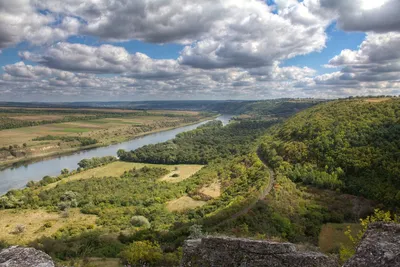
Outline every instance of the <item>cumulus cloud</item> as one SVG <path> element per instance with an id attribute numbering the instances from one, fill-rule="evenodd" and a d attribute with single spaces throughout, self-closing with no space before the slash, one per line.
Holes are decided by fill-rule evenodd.
<path id="1" fill-rule="evenodd" d="M 400 34 L 395 32 L 390 33 L 369 33 L 361 44 L 357 50 L 353 50 L 345 49 L 338 55 L 332 58 L 327 66 L 341 68 L 339 71 L 314 77 L 313 82 L 307 85 L 308 88 L 319 88 L 323 90 L 327 88 L 338 89 L 337 93 L 342 93 L 358 95 L 367 94 L 398 94 L 400 91 L 400 53 L 398 49 L 400 42 Z"/>
<path id="2" fill-rule="evenodd" d="M 399 92 L 400 52 L 399 48 L 400 16 L 400 0 L 374 0 L 276 0 L 274 5 L 268 5 L 262 0 L 205 0 L 201 1 L 181 0 L 89 0 L 85 1 L 75 0 L 56 1 L 50 0 L 0 0 L 0 50 L 27 41 L 29 50 L 18 53 L 23 61 L 35 63 L 31 65 L 20 62 L 3 67 L 4 73 L 0 78 L 0 90 L 2 96 L 11 95 L 15 92 L 74 95 L 82 95 L 88 98 L 104 96 L 117 97 L 135 96 L 146 98 L 211 98 L 253 98 L 292 96 L 316 96 L 321 97 L 371 92 L 376 93 L 384 92 L 393 93 Z M 324 49 L 327 37 L 325 30 L 334 21 L 344 31 L 368 31 L 366 38 L 357 50 L 344 50 L 328 62 L 327 67 L 338 68 L 335 72 L 316 76 L 317 72 L 309 67 L 280 66 L 287 59 Z M 158 43 L 176 43 L 185 45 L 177 59 L 153 59 L 142 53 L 131 53 L 112 42 L 131 40 Z M 110 43 L 96 46 L 65 42 L 69 36 L 91 36 Z"/>
<path id="3" fill-rule="evenodd" d="M 400 32 L 400 18 L 399 14 L 400 10 L 400 1 L 396 0 L 382 0 L 378 1 L 374 0 L 354 0 L 350 1 L 346 0 L 320 0 L 321 9 L 320 12 L 334 12 L 335 14 L 340 28 L 346 31 L 358 31 L 367 32 L 371 31 L 380 33 L 389 32 Z"/>
<path id="4" fill-rule="evenodd" d="M 36 62 L 48 67 L 67 71 L 87 73 L 110 74 L 123 74 L 127 76 L 146 79 L 171 78 L 181 75 L 183 67 L 179 66 L 176 60 L 153 59 L 142 53 L 129 54 L 125 48 L 111 45 L 91 46 L 80 44 L 74 44 L 61 42 L 54 45 L 48 49 L 42 54 L 37 54 L 26 51 L 19 53 L 20 57 L 25 60 Z"/>
<path id="5" fill-rule="evenodd" d="M 30 0 L 15 0 L 11 1 L 5 0 L 0 0 L 0 48 L 4 48 L 15 45 L 21 42 L 26 41 L 36 45 L 53 42 L 53 41 L 65 39 L 69 36 L 78 32 L 80 24 L 76 18 L 68 17 L 57 18 L 51 14 L 40 13 L 35 9 Z"/>

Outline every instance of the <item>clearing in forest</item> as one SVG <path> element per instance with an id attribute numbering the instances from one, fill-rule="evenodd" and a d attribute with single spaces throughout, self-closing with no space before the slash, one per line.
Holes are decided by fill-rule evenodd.
<path id="1" fill-rule="evenodd" d="M 160 181 L 164 181 L 174 183 L 182 181 L 190 177 L 196 173 L 202 168 L 205 166 L 203 165 L 167 165 L 171 167 L 172 167 L 173 171 L 161 178 Z M 168 168 L 166 169 L 170 169 L 172 168 Z"/>
<path id="2" fill-rule="evenodd" d="M 386 97 L 384 98 L 371 98 L 365 99 L 366 102 L 373 103 L 377 103 L 387 101 L 391 99 L 390 97 Z"/>
<path id="3" fill-rule="evenodd" d="M 14 209 L 0 210 L 0 240 L 13 244 L 25 245 L 34 240 L 43 236 L 50 236 L 62 227 L 70 225 L 80 225 L 80 226 L 89 228 L 94 227 L 97 216 L 93 215 L 87 215 L 80 213 L 79 209 L 75 208 L 71 208 L 69 211 L 69 217 L 63 218 L 60 213 L 54 212 L 49 213 L 44 210 L 16 210 Z M 15 230 L 20 229 L 20 232 Z"/>
<path id="4" fill-rule="evenodd" d="M 172 180 L 179 179 L 178 181 L 180 181 L 188 178 L 199 170 L 204 166 L 202 165 L 169 165 L 155 164 L 139 163 L 129 162 L 117 161 L 109 164 L 91 169 L 86 170 L 76 174 L 72 175 L 57 182 L 48 185 L 41 188 L 41 190 L 47 190 L 55 187 L 58 183 L 62 183 L 70 181 L 85 179 L 89 179 L 95 177 L 118 177 L 122 175 L 125 171 L 128 171 L 134 168 L 139 169 L 145 166 L 152 167 L 158 167 L 167 169 L 173 171 L 165 177 Z M 176 177 L 170 177 L 176 170 L 180 172 L 180 176 L 175 178 Z"/>
<path id="5" fill-rule="evenodd" d="M 213 183 L 202 188 L 201 188 L 199 192 L 212 198 L 216 198 L 220 196 L 221 194 L 221 186 L 219 182 L 215 182 Z"/>
<path id="6" fill-rule="evenodd" d="M 188 196 L 183 196 L 179 198 L 168 202 L 167 203 L 167 209 L 172 212 L 175 211 L 182 211 L 195 208 L 200 207 L 206 204 L 206 202 L 205 201 L 201 201 L 195 200 Z"/>

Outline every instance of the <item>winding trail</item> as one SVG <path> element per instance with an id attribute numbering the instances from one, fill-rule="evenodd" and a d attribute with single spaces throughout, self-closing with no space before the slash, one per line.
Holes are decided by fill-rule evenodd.
<path id="1" fill-rule="evenodd" d="M 269 183 L 267 187 L 260 193 L 259 197 L 252 202 L 247 206 L 241 210 L 236 213 L 232 215 L 227 219 L 222 221 L 215 226 L 217 226 L 222 224 L 233 220 L 243 215 L 248 213 L 250 209 L 251 209 L 256 205 L 258 201 L 264 199 L 270 192 L 275 182 L 275 174 L 273 170 L 267 164 L 264 159 L 260 156 L 259 151 L 257 151 L 257 156 L 268 169 L 269 171 Z"/>

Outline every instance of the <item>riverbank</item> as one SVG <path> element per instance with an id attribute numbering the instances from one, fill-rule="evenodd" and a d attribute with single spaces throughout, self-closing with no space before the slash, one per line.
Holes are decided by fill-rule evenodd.
<path id="1" fill-rule="evenodd" d="M 106 140 L 99 143 L 87 146 L 82 146 L 71 148 L 62 148 L 58 151 L 46 152 L 14 159 L 2 161 L 0 163 L 0 171 L 12 167 L 16 167 L 41 161 L 47 159 L 55 158 L 56 157 L 70 155 L 80 151 L 84 151 L 117 144 L 133 140 L 142 137 L 156 133 L 162 132 L 196 124 L 206 121 L 216 119 L 219 115 L 217 115 L 203 118 L 194 122 L 187 123 L 183 123 L 176 126 L 170 127 L 165 127 L 152 130 L 146 132 L 138 133 L 132 136 L 119 136 L 117 140 Z"/>

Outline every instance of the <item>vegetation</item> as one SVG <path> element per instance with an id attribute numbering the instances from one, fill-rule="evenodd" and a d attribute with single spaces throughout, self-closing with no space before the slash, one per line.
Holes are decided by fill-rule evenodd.
<path id="1" fill-rule="evenodd" d="M 71 142 L 76 141 L 80 142 L 80 146 L 87 146 L 95 144 L 98 142 L 97 140 L 89 137 L 71 136 L 56 136 L 49 135 L 45 136 L 39 137 L 32 139 L 32 141 L 37 141 L 56 140 L 60 140 L 64 142 Z"/>
<path id="2" fill-rule="evenodd" d="M 379 102 L 368 102 L 363 99 L 335 101 L 319 105 L 299 113 L 288 120 L 280 127 L 275 128 L 272 135 L 266 136 L 261 151 L 271 166 L 294 181 L 312 185 L 323 188 L 338 189 L 351 194 L 362 195 L 368 198 L 378 200 L 387 205 L 396 206 L 400 205 L 400 184 L 398 178 L 400 174 L 400 138 L 400 100 L 395 99 Z"/>
<path id="3" fill-rule="evenodd" d="M 86 159 L 79 162 L 79 170 L 62 170 L 60 177 L 46 177 L 38 183 L 31 182 L 26 189 L 10 191 L 0 199 L 0 212 L 37 211 L 48 211 L 60 218 L 39 222 L 33 236 L 29 223 L 23 232 L 4 241 L 15 243 L 15 238 L 30 234 L 30 244 L 45 251 L 58 260 L 95 257 L 102 258 L 120 258 L 124 264 L 136 266 L 176 266 L 180 260 L 182 241 L 188 237 L 200 237 L 205 233 L 280 240 L 317 245 L 321 240 L 321 229 L 326 225 L 332 226 L 335 233 L 346 223 L 353 223 L 362 218 L 359 234 L 355 237 L 348 232 L 350 242 L 345 242 L 341 250 L 336 244 L 328 252 L 339 253 L 343 259 L 350 255 L 368 223 L 378 220 L 397 220 L 394 215 L 379 211 L 370 215 L 376 204 L 360 196 L 382 201 L 386 207 L 395 207 L 400 202 L 398 178 L 399 172 L 399 100 L 367 101 L 363 98 L 325 102 L 315 106 L 313 101 L 287 100 L 258 102 L 248 101 L 219 104 L 213 107 L 220 110 L 227 110 L 235 106 L 244 114 L 226 126 L 217 121 L 207 123 L 193 131 L 186 132 L 167 142 L 145 146 L 133 151 L 118 151 L 119 162 L 113 157 Z M 71 223 L 79 208 L 81 218 L 92 218 L 92 223 Z M 277 119 L 309 106 L 313 106 L 284 121 Z M 180 122 L 194 119 L 190 117 L 179 117 Z M 342 195 L 351 192 L 361 197 Z M 12 231 L 18 223 L 9 223 Z M 167 121 L 163 126 L 179 122 Z M 172 164 L 202 164 L 206 165 L 178 165 Z"/>
<path id="4" fill-rule="evenodd" d="M 343 263 L 355 254 L 355 250 L 357 246 L 361 240 L 369 225 L 370 224 L 375 222 L 398 223 L 400 223 L 399 217 L 396 215 L 388 211 L 384 211 L 379 209 L 375 209 L 374 214 L 368 216 L 364 219 L 360 219 L 360 223 L 361 229 L 354 236 L 352 230 L 352 229 L 349 225 L 345 233 L 351 242 L 350 245 L 342 245 L 340 249 L 340 259 Z"/>
<path id="5" fill-rule="evenodd" d="M 264 133 L 266 129 L 276 122 L 274 121 L 253 121 L 251 120 L 232 123 L 224 127 L 220 121 L 213 121 L 205 124 L 192 131 L 182 133 L 177 135 L 175 139 L 167 142 L 151 145 L 144 146 L 134 151 L 128 152 L 121 150 L 118 151 L 118 155 L 121 160 L 126 161 L 166 164 L 206 164 L 214 160 L 243 155 L 249 153 L 252 149 L 252 144 L 257 137 Z"/>

